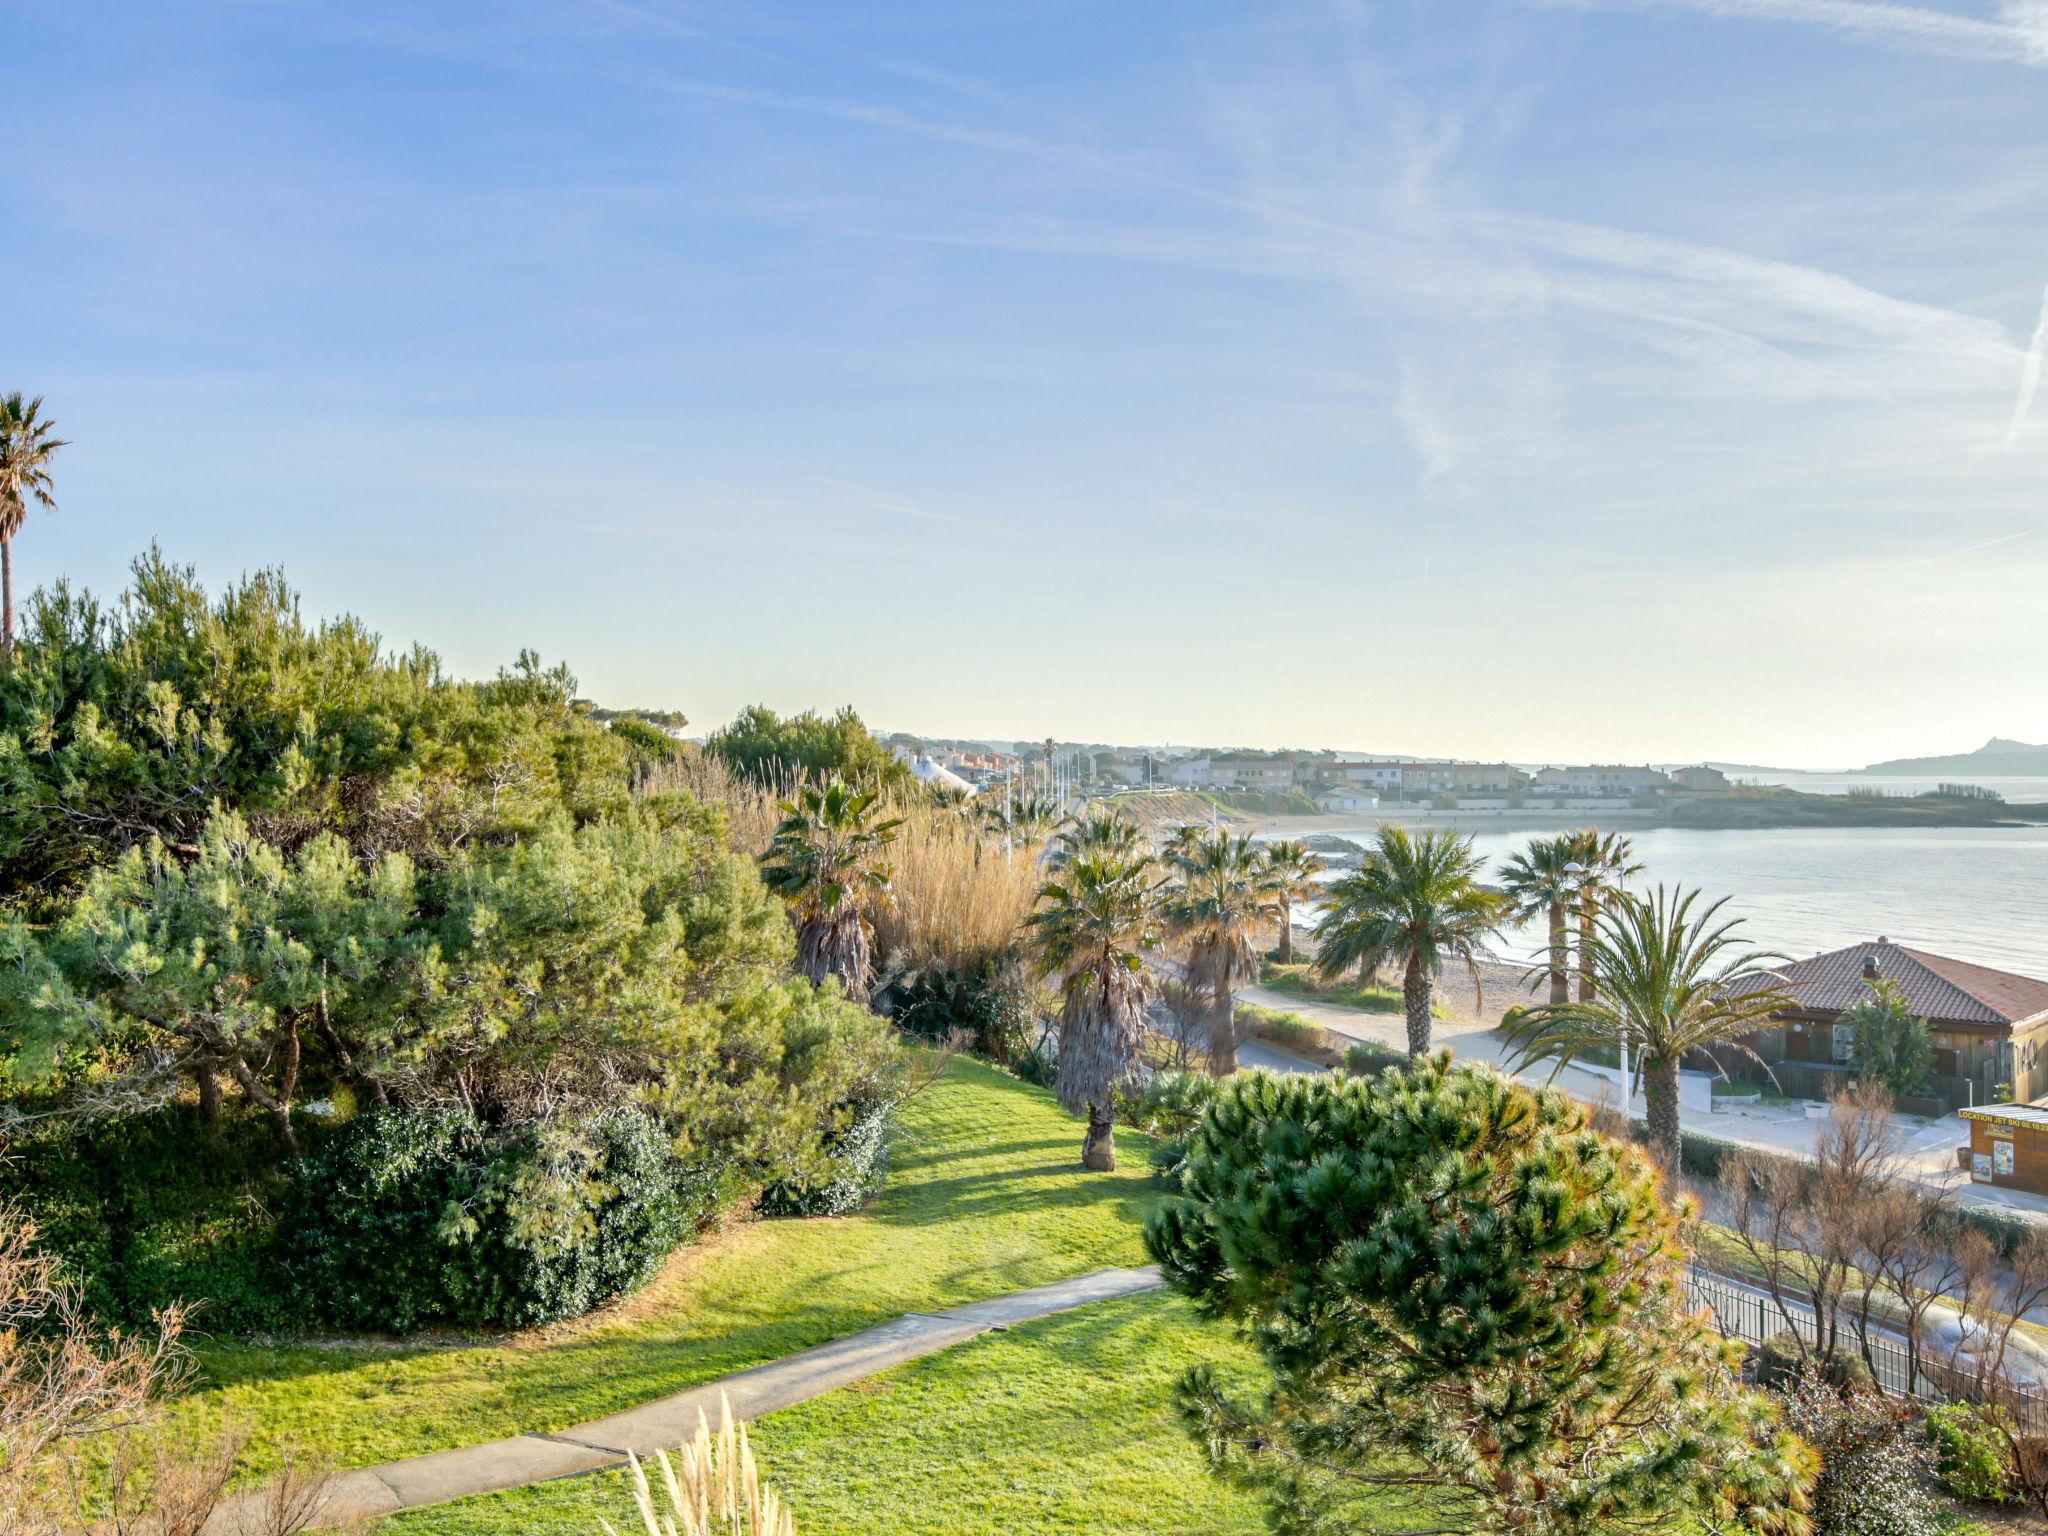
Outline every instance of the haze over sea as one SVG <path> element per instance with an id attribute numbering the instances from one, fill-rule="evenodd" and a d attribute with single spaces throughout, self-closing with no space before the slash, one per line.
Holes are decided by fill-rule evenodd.
<path id="1" fill-rule="evenodd" d="M 1626 828 L 1645 871 L 1631 883 L 1637 891 L 1672 883 L 1729 898 L 1726 913 L 1745 919 L 1742 935 L 1752 944 L 1797 958 L 1883 935 L 1898 943 L 2048 979 L 2048 828 L 1696 830 Z M 1527 832 L 1478 832 L 1474 842 L 1490 873 L 1527 842 Z M 1517 959 L 1534 959 L 1543 935 L 1533 928 L 1509 936 L 1502 949 Z"/>

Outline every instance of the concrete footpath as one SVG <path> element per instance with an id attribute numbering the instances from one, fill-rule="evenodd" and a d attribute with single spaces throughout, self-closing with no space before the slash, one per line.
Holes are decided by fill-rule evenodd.
<path id="1" fill-rule="evenodd" d="M 628 1452 L 644 1458 L 694 1437 L 700 1412 L 715 1426 L 722 1392 L 737 1419 L 749 1420 L 804 1402 L 842 1386 L 992 1331 L 1094 1303 L 1156 1289 L 1162 1283 L 1155 1267 L 1109 1269 L 938 1313 L 910 1313 L 858 1333 L 561 1431 L 535 1432 L 339 1473 L 332 1480 L 312 1526 L 334 1526 L 384 1517 L 411 1509 L 622 1465 Z M 222 1506 L 206 1527 L 207 1536 L 239 1536 L 258 1520 L 264 1497 L 260 1489 Z"/>

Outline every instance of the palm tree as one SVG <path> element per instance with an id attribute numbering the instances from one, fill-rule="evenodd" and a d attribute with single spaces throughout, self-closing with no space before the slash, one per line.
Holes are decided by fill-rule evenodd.
<path id="1" fill-rule="evenodd" d="M 1429 1051 L 1435 980 L 1450 960 L 1463 960 L 1479 989 L 1478 957 L 1509 915 L 1507 899 L 1478 883 L 1482 862 L 1468 837 L 1435 828 L 1414 835 L 1398 825 L 1383 824 L 1360 869 L 1328 886 L 1329 907 L 1320 926 L 1316 970 L 1325 979 L 1335 979 L 1354 966 L 1371 971 L 1388 962 L 1401 967 L 1409 1054 L 1418 1058 Z"/>
<path id="2" fill-rule="evenodd" d="M 977 804 L 982 821 L 989 831 L 1019 846 L 1028 846 L 1042 842 L 1061 819 L 1059 806 L 1050 794 L 1028 793 L 980 797 Z"/>
<path id="3" fill-rule="evenodd" d="M 794 800 L 780 803 L 783 817 L 763 858 L 763 881 L 786 900 L 798 929 L 798 968 L 816 984 L 836 975 L 850 998 L 866 1003 L 872 978 L 871 935 L 863 904 L 887 893 L 888 873 L 879 856 L 902 823 L 901 818 L 877 819 L 878 791 L 855 789 L 836 778 L 823 786 L 801 786 Z"/>
<path id="4" fill-rule="evenodd" d="M 1502 883 L 1517 918 L 1525 922 L 1539 916 L 1547 917 L 1549 1002 L 1555 1005 L 1569 1000 L 1568 913 L 1580 897 L 1579 876 L 1573 838 L 1569 834 L 1545 838 L 1532 838 L 1525 849 L 1507 860 L 1501 870 Z"/>
<path id="5" fill-rule="evenodd" d="M 1143 832 L 1134 820 L 1115 808 L 1086 812 L 1066 818 L 1053 838 L 1044 860 L 1049 870 L 1061 869 L 1086 854 L 1128 856 L 1141 852 Z"/>
<path id="6" fill-rule="evenodd" d="M 1589 828 L 1566 834 L 1577 876 L 1577 912 L 1579 947 L 1578 1002 L 1591 1002 L 1596 990 L 1591 954 L 1598 914 L 1622 893 L 1623 882 L 1642 871 L 1643 865 L 1633 862 L 1633 841 L 1622 834 Z"/>
<path id="7" fill-rule="evenodd" d="M 31 498 L 48 511 L 55 512 L 49 465 L 57 450 L 69 444 L 54 437 L 55 423 L 41 417 L 42 398 L 28 400 L 18 391 L 0 397 L 0 660 L 12 659 L 14 616 L 11 546 L 25 519 Z"/>
<path id="8" fill-rule="evenodd" d="M 1635 1048 L 1643 1076 L 1651 1152 L 1668 1174 L 1677 1170 L 1680 1151 L 1679 1069 L 1687 1052 L 1727 1043 L 1755 1058 L 1742 1039 L 1794 1001 L 1767 967 L 1781 956 L 1744 948 L 1734 934 L 1741 921 L 1718 918 L 1725 898 L 1694 912 L 1699 893 L 1659 887 L 1650 900 L 1623 892 L 1600 912 L 1590 950 L 1596 985 L 1594 999 L 1540 1005 L 1523 1013 L 1514 1032 L 1522 1063 L 1548 1059 L 1562 1066 L 1587 1047 L 1621 1040 Z"/>
<path id="9" fill-rule="evenodd" d="M 1279 932 L 1278 959 L 1281 964 L 1291 964 L 1294 958 L 1292 934 L 1292 911 L 1295 903 L 1311 901 L 1321 893 L 1321 886 L 1315 877 L 1325 869 L 1325 863 L 1303 842 L 1282 840 L 1266 845 L 1265 852 L 1279 907 Z"/>
<path id="10" fill-rule="evenodd" d="M 1176 863 L 1191 856 L 1209 834 L 1210 828 L 1199 822 L 1187 822 L 1174 825 L 1168 833 L 1164 843 L 1163 856 L 1170 863 Z"/>
<path id="11" fill-rule="evenodd" d="M 1249 837 L 1219 832 L 1172 856 L 1179 880 L 1165 902 L 1168 930 L 1186 943 L 1188 979 L 1210 997 L 1210 1072 L 1219 1078 L 1237 1070 L 1237 1041 L 1233 993 L 1237 984 L 1258 975 L 1258 962 L 1252 936 L 1279 911 L 1277 886 L 1260 849 Z"/>
<path id="12" fill-rule="evenodd" d="M 1044 973 L 1063 977 L 1057 1091 L 1062 1107 L 1087 1119 L 1082 1164 L 1091 1171 L 1114 1171 L 1113 1106 L 1117 1089 L 1135 1079 L 1145 1031 L 1145 1009 L 1151 985 L 1142 956 L 1158 942 L 1156 865 L 1143 853 L 1084 852 L 1071 860 L 1039 893 L 1038 908 L 1028 921 L 1036 931 Z"/>

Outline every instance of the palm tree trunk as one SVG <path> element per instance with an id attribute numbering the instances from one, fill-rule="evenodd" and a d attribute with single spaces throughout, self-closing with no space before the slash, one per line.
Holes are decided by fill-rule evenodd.
<path id="1" fill-rule="evenodd" d="M 1106 1172 L 1114 1171 L 1116 1166 L 1112 1110 L 1107 1107 L 1091 1103 L 1089 1107 L 1088 1127 L 1084 1140 L 1082 1157 L 1084 1168 L 1089 1171 Z"/>
<path id="2" fill-rule="evenodd" d="M 1219 1079 L 1231 1076 L 1238 1070 L 1237 1048 L 1238 1041 L 1234 1015 L 1234 999 L 1228 985 L 1219 985 L 1213 994 L 1211 1006 L 1209 1054 L 1211 1076 Z"/>
<path id="3" fill-rule="evenodd" d="M 1564 903 L 1559 900 L 1549 903 L 1549 1001 L 1553 1006 L 1569 1001 L 1567 914 Z"/>
<path id="4" fill-rule="evenodd" d="M 1648 1142 L 1652 1156 L 1668 1178 L 1675 1179 L 1679 1170 L 1681 1147 L 1681 1129 L 1679 1111 L 1679 1062 L 1677 1056 L 1649 1055 L 1642 1064 L 1647 1111 Z"/>
<path id="5" fill-rule="evenodd" d="M 1590 1003 L 1595 997 L 1594 964 L 1594 944 L 1598 903 L 1592 898 L 1581 900 L 1578 916 L 1578 1002 Z"/>
<path id="6" fill-rule="evenodd" d="M 14 610 L 12 587 L 11 538 L 0 539 L 0 660 L 11 660 L 13 653 Z"/>
<path id="7" fill-rule="evenodd" d="M 1291 964 L 1294 958 L 1293 953 L 1291 914 L 1291 902 L 1283 900 L 1280 905 L 1280 931 L 1278 947 L 1278 962 L 1283 965 Z"/>
<path id="8" fill-rule="evenodd" d="M 1408 1052 L 1412 1059 L 1428 1054 L 1431 1043 L 1433 992 L 1433 979 L 1418 957 L 1411 955 L 1406 966 L 1403 985 Z"/>

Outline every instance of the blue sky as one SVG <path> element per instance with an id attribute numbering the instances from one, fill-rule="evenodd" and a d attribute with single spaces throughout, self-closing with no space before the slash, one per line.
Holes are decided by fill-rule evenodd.
<path id="1" fill-rule="evenodd" d="M 1721 757 L 1825 767 L 2048 733 L 2048 398 L 2035 398 L 2048 336 L 2048 0 L 1921 6 L 1842 0 L 1389 0 L 1303 5 L 906 1 L 797 5 L 581 0 L 0 4 L 6 30 L 0 243 L 16 276 L 0 383 L 42 393 L 73 446 L 59 463 L 60 512 L 23 534 L 16 569 L 111 587 L 150 538 L 213 581 L 282 563 L 317 612 L 347 609 L 478 674 L 528 645 L 569 662 L 598 699 L 678 707 L 710 726 L 745 704 L 857 706 L 876 724 L 940 734 L 1315 745 L 1532 759 Z"/>

